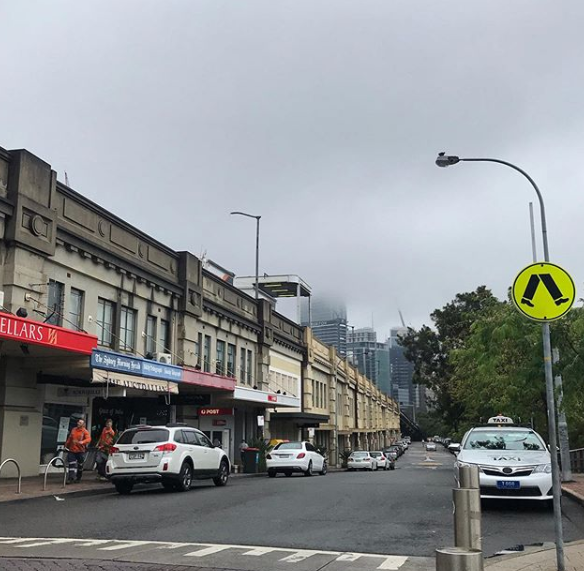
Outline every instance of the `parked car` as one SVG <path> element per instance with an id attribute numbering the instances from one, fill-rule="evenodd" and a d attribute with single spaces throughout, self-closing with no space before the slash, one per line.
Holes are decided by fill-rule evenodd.
<path id="1" fill-rule="evenodd" d="M 369 454 L 377 461 L 378 469 L 389 470 L 387 469 L 393 470 L 395 467 L 394 461 L 388 457 L 381 451 L 373 451 Z"/>
<path id="2" fill-rule="evenodd" d="M 398 458 L 402 456 L 404 452 L 404 449 L 400 446 L 394 444 L 388 448 L 391 450 L 394 450 L 397 455 Z"/>
<path id="3" fill-rule="evenodd" d="M 448 449 L 452 454 L 456 455 L 460 453 L 461 446 L 460 443 L 452 443 L 448 445 Z"/>
<path id="4" fill-rule="evenodd" d="M 435 451 L 437 450 L 437 446 L 435 442 L 427 442 L 425 445 L 425 450 L 428 451 Z"/>
<path id="5" fill-rule="evenodd" d="M 164 426 L 141 426 L 128 429 L 122 433 L 112 450 L 106 465 L 106 475 L 113 482 L 119 494 L 129 494 L 136 483 L 160 482 L 165 489 L 179 491 L 187 491 L 191 486 L 193 479 L 202 479 L 211 478 L 216 486 L 223 486 L 227 484 L 231 468 L 227 454 L 220 447 L 215 447 L 200 430 L 180 424 L 168 424 Z"/>
<path id="6" fill-rule="evenodd" d="M 270 477 L 275 477 L 279 473 L 284 473 L 287 477 L 291 476 L 294 472 L 300 472 L 307 476 L 311 476 L 316 472 L 322 475 L 326 475 L 327 471 L 327 465 L 326 460 L 316 449 L 311 443 L 302 441 L 303 442 L 283 442 L 279 444 L 267 455 L 266 460 L 268 475 Z"/>
<path id="7" fill-rule="evenodd" d="M 376 458 L 372 457 L 369 451 L 356 451 L 351 454 L 348 460 L 347 465 L 349 471 L 356 470 L 369 470 L 372 471 L 378 469 Z"/>
<path id="8" fill-rule="evenodd" d="M 391 460 L 394 462 L 398 459 L 398 453 L 396 449 L 394 448 L 388 448 L 383 451 L 386 456 Z"/>

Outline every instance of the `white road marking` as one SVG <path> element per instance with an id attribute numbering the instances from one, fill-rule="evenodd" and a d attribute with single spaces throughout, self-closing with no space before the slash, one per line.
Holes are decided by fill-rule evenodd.
<path id="1" fill-rule="evenodd" d="M 389 570 L 396 571 L 407 561 L 408 557 L 402 556 L 388 556 L 382 564 L 377 567 L 377 569 L 385 570 Z"/>
<path id="2" fill-rule="evenodd" d="M 353 562 L 360 558 L 363 554 L 355 553 L 346 553 L 341 555 L 335 560 L 340 561 L 342 561 Z"/>
<path id="3" fill-rule="evenodd" d="M 99 548 L 99 550 L 110 551 L 119 550 L 133 547 L 137 547 L 150 544 L 153 542 L 147 541 L 121 541 L 114 540 L 115 544 L 111 546 L 103 547 Z"/>
<path id="4" fill-rule="evenodd" d="M 184 556 L 201 557 L 218 553 L 225 550 L 231 546 L 216 545 L 218 546 L 213 546 L 204 548 L 200 550 L 184 554 Z"/>
<path id="5" fill-rule="evenodd" d="M 293 563 L 297 563 L 305 560 L 314 555 L 322 553 L 323 552 L 317 551 L 302 550 L 279 560 L 282 562 Z"/>
<path id="6" fill-rule="evenodd" d="M 266 554 L 271 553 L 276 550 L 274 548 L 264 547 L 259 547 L 243 553 L 243 555 L 254 556 L 261 556 Z"/>
<path id="7" fill-rule="evenodd" d="M 50 545 L 55 545 L 67 543 L 71 543 L 73 541 L 69 539 L 49 539 L 51 540 L 37 541 L 31 543 L 23 545 L 19 545 L 19 547 L 26 548 L 36 547 Z"/>
<path id="8" fill-rule="evenodd" d="M 14 544 L 27 542 L 32 540 L 30 539 L 37 539 L 35 538 L 1 538 L 0 541 L 1 544 Z"/>

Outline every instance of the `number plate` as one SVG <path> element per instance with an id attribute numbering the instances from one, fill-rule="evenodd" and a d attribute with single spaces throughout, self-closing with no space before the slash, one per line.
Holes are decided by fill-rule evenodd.
<path id="1" fill-rule="evenodd" d="M 518 481 L 497 481 L 496 485 L 498 489 L 519 489 L 520 487 L 520 482 Z"/>
<path id="2" fill-rule="evenodd" d="M 132 452 L 128 454 L 128 458 L 129 460 L 144 459 L 145 457 L 145 453 L 143 452 Z"/>

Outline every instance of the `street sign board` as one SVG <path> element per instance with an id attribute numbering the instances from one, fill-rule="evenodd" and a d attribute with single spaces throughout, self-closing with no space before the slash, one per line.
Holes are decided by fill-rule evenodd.
<path id="1" fill-rule="evenodd" d="M 529 265 L 518 274 L 513 284 L 512 293 L 513 300 L 518 310 L 527 317 L 533 320 L 541 322 L 549 322 L 560 318 L 569 312 L 574 302 L 576 294 L 574 282 L 569 274 L 562 268 L 554 264 L 546 262 L 540 262 Z"/>

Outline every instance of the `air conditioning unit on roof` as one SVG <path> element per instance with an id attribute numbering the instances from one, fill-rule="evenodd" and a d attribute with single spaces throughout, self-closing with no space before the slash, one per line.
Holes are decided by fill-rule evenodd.
<path id="1" fill-rule="evenodd" d="M 156 353 L 155 356 L 156 361 L 160 362 L 162 364 L 172 365 L 172 354 L 168 353 Z"/>

